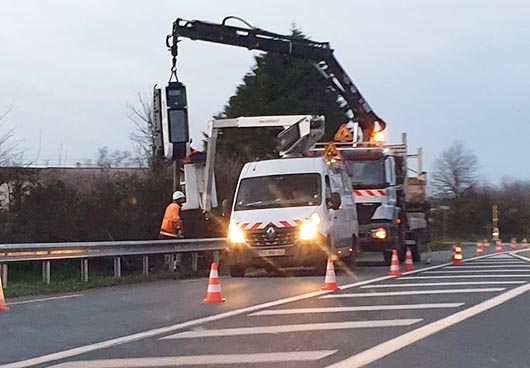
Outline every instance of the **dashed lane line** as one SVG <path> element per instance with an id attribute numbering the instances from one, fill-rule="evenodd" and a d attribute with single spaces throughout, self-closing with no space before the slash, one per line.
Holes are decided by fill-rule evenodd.
<path id="1" fill-rule="evenodd" d="M 351 293 L 333 294 L 322 296 L 319 298 L 324 299 L 351 298 L 378 297 L 385 296 L 399 296 L 422 295 L 447 294 L 466 293 L 475 293 L 496 292 L 503 291 L 507 288 L 478 288 L 474 289 L 470 288 L 471 289 L 457 289 L 435 290 L 418 290 L 410 291 L 388 292 L 359 293 Z"/>
<path id="2" fill-rule="evenodd" d="M 57 364 L 50 368 L 139 368 L 189 366 L 205 366 L 235 364 L 268 363 L 293 362 L 301 362 L 316 361 L 329 356 L 337 352 L 337 350 L 322 350 L 320 351 L 307 351 L 285 352 L 247 354 L 231 354 L 209 355 L 184 356 L 164 357 L 135 358 L 117 359 L 111 359 L 87 361 L 75 361 Z"/>
<path id="3" fill-rule="evenodd" d="M 249 316 L 262 316 L 281 315 L 323 313 L 357 312 L 368 311 L 377 311 L 400 310 L 416 310 L 431 309 L 454 308 L 462 307 L 466 303 L 433 303 L 431 304 L 412 304 L 390 305 L 374 305 L 368 306 L 346 307 L 334 307 L 312 308 L 281 309 L 275 310 L 265 310 L 250 314 Z"/>
<path id="4" fill-rule="evenodd" d="M 73 298 L 81 297 L 83 294 L 71 294 L 73 295 L 68 295 L 62 296 L 43 298 L 35 299 L 5 303 L 10 306 L 17 305 L 35 303 L 50 301 L 66 299 Z"/>
<path id="5" fill-rule="evenodd" d="M 469 282 L 444 282 L 422 283 L 396 284 L 386 284 L 370 285 L 362 286 L 361 289 L 365 289 L 367 288 L 371 289 L 378 288 L 390 288 L 413 287 L 420 287 L 443 286 L 456 286 L 479 285 L 493 285 L 516 284 L 523 284 L 527 281 L 483 281 L 473 282 L 467 281 Z"/>
<path id="6" fill-rule="evenodd" d="M 393 319 L 389 320 L 382 320 L 360 321 L 301 324 L 269 326 L 249 327 L 236 328 L 218 329 L 188 331 L 160 338 L 159 340 L 195 338 L 216 337 L 220 337 L 263 334 L 289 333 L 298 332 L 333 330 L 354 329 L 367 328 L 396 327 L 409 326 L 422 321 L 424 319 Z"/>
<path id="7" fill-rule="evenodd" d="M 438 332 L 506 302 L 518 296 L 530 291 L 530 283 L 508 291 L 474 306 L 411 331 L 352 356 L 342 361 L 329 366 L 327 368 L 356 368 L 365 366 L 419 341 Z"/>

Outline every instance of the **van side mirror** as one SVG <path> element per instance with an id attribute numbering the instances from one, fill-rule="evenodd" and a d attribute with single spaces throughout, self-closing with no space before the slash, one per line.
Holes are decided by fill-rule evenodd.
<path id="1" fill-rule="evenodd" d="M 221 204 L 221 208 L 222 216 L 225 217 L 229 215 L 230 209 L 230 201 L 229 203 L 228 199 L 223 199 Z"/>
<path id="2" fill-rule="evenodd" d="M 328 200 L 327 205 L 328 209 L 331 209 L 336 210 L 340 208 L 341 202 L 341 197 L 339 193 L 335 192 L 333 192 Z"/>

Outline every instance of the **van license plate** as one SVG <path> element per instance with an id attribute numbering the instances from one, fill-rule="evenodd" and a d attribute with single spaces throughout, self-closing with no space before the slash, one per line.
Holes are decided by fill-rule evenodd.
<path id="1" fill-rule="evenodd" d="M 285 255 L 285 249 L 270 249 L 268 250 L 262 250 L 258 252 L 258 255 L 262 257 L 273 256 L 281 256 Z"/>

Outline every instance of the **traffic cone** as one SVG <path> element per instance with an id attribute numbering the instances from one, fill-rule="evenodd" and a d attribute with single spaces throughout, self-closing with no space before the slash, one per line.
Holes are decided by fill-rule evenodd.
<path id="1" fill-rule="evenodd" d="M 405 263 L 404 269 L 406 272 L 411 271 L 413 271 L 415 268 L 413 264 L 413 261 L 411 251 L 409 247 L 407 247 Z"/>
<path id="2" fill-rule="evenodd" d="M 462 265 L 463 256 L 462 253 L 462 248 L 459 244 L 455 247 L 455 251 L 452 260 L 453 265 L 458 265 L 456 266 Z"/>
<path id="3" fill-rule="evenodd" d="M 511 251 L 514 251 L 518 249 L 517 241 L 516 238 L 511 238 L 510 243 L 510 247 Z"/>
<path id="4" fill-rule="evenodd" d="M 503 251 L 503 247 L 502 242 L 500 239 L 496 241 L 495 253 L 498 254 L 502 253 Z"/>
<path id="5" fill-rule="evenodd" d="M 0 312 L 8 312 L 9 310 L 9 309 L 6 304 L 4 295 L 3 290 L 3 285 L 2 280 L 0 275 Z"/>
<path id="6" fill-rule="evenodd" d="M 480 257 L 484 255 L 483 242 L 479 241 L 478 243 L 477 241 L 476 252 L 476 257 Z"/>
<path id="7" fill-rule="evenodd" d="M 325 290 L 332 291 L 339 290 L 341 289 L 337 286 L 335 273 L 334 270 L 334 263 L 332 257 L 328 258 L 326 272 L 325 278 L 325 282 L 324 286 L 321 287 L 321 290 Z"/>
<path id="8" fill-rule="evenodd" d="M 401 274 L 399 266 L 399 262 L 397 254 L 397 250 L 393 250 L 391 262 L 390 269 L 388 276 L 394 276 L 398 277 L 402 275 Z"/>
<path id="9" fill-rule="evenodd" d="M 523 238 L 521 242 L 522 248 L 525 249 L 529 248 L 528 242 L 526 238 Z"/>
<path id="10" fill-rule="evenodd" d="M 217 265 L 214 261 L 211 265 L 211 267 L 208 284 L 207 295 L 205 299 L 203 300 L 202 304 L 221 303 L 225 302 L 226 299 L 221 297 L 221 288 L 218 275 L 218 269 Z"/>

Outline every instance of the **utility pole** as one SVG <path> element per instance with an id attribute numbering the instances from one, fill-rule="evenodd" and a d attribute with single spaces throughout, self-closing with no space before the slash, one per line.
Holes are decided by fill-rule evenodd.
<path id="1" fill-rule="evenodd" d="M 493 231 L 492 232 L 492 237 L 494 241 L 499 240 L 500 236 L 498 225 L 498 206 L 496 205 L 492 205 L 492 227 Z"/>

